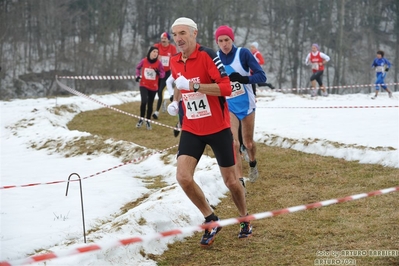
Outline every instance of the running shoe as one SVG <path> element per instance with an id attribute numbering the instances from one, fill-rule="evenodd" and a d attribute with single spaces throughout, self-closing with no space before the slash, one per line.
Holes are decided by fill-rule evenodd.
<path id="1" fill-rule="evenodd" d="M 253 167 L 249 167 L 249 180 L 250 182 L 254 182 L 258 179 L 259 175 L 258 169 L 256 165 Z"/>
<path id="2" fill-rule="evenodd" d="M 155 111 L 152 116 L 154 119 L 158 119 L 159 112 L 157 111 Z"/>
<path id="3" fill-rule="evenodd" d="M 150 122 L 148 122 L 147 120 L 146 125 L 147 130 L 152 130 L 152 128 Z"/>
<path id="4" fill-rule="evenodd" d="M 142 126 L 143 122 L 143 120 L 139 120 L 137 124 L 136 123 L 136 128 L 140 128 Z"/>
<path id="5" fill-rule="evenodd" d="M 389 98 L 392 98 L 392 92 L 389 92 Z"/>
<path id="6" fill-rule="evenodd" d="M 248 238 L 252 236 L 252 224 L 251 226 L 250 222 L 241 222 L 240 225 L 240 231 L 238 235 L 238 236 L 240 239 L 244 238 Z"/>
<path id="7" fill-rule="evenodd" d="M 212 245 L 215 239 L 216 235 L 222 228 L 223 227 L 216 227 L 209 229 L 205 229 L 205 231 L 201 239 L 200 244 L 203 247 L 208 247 Z M 220 219 L 217 219 L 217 221 L 220 221 Z M 215 222 L 213 221 L 212 221 L 208 223 Z"/>
<path id="8" fill-rule="evenodd" d="M 243 145 L 241 145 L 240 149 L 242 157 L 243 157 L 245 161 L 249 162 L 249 157 L 248 152 L 245 146 Z"/>
<path id="9" fill-rule="evenodd" d="M 316 97 L 317 95 L 317 89 L 311 89 L 310 91 L 311 97 Z"/>

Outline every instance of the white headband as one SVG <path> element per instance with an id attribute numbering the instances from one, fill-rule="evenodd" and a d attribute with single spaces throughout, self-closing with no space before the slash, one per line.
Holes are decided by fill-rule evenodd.
<path id="1" fill-rule="evenodd" d="M 171 28 L 173 28 L 175 26 L 180 25 L 184 25 L 192 27 L 197 30 L 197 25 L 192 19 L 184 17 L 179 17 L 181 18 L 176 19 L 174 23 L 172 24 Z"/>

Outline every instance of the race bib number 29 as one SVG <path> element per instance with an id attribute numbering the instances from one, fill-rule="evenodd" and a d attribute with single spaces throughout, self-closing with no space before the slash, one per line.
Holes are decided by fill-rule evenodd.
<path id="1" fill-rule="evenodd" d="M 182 95 L 183 102 L 186 108 L 186 112 L 185 114 L 188 119 L 197 119 L 207 117 L 212 115 L 208 102 L 206 95 L 203 94 L 198 92 L 197 93 L 193 92 L 195 93 L 186 93 Z"/>
<path id="2" fill-rule="evenodd" d="M 245 94 L 245 90 L 242 84 L 237 82 L 231 82 L 231 86 L 232 92 L 230 96 L 226 97 L 228 99 L 232 98 Z"/>

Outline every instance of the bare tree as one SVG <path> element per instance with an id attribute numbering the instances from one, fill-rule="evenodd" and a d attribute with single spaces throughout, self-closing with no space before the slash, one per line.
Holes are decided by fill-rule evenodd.
<path id="1" fill-rule="evenodd" d="M 22 97 L 27 86 L 22 84 L 30 80 L 19 80 L 22 75 L 25 79 L 41 76 L 47 95 L 55 93 L 54 87 L 49 78 L 50 73 L 71 73 L 75 75 L 115 75 L 134 74 L 134 66 L 147 53 L 149 46 L 158 41 L 161 33 L 170 30 L 170 26 L 176 18 L 183 16 L 190 17 L 196 21 L 200 30 L 198 40 L 202 45 L 217 48 L 214 39 L 214 32 L 217 27 L 224 24 L 231 26 L 235 32 L 238 46 L 246 46 L 254 40 L 258 41 L 265 52 L 267 62 L 266 71 L 268 77 L 273 77 L 279 86 L 301 87 L 309 84 L 309 69 L 303 65 L 304 58 L 309 51 L 312 42 L 318 42 L 321 48 L 332 58 L 325 71 L 326 84 L 342 85 L 369 82 L 374 78 L 374 74 L 370 69 L 370 64 L 377 49 L 383 49 L 394 65 L 388 77 L 396 82 L 399 78 L 399 48 L 398 44 L 399 30 L 399 3 L 394 0 L 333 0 L 329 1 L 317 0 L 245 0 L 172 0 L 165 2 L 161 0 L 146 1 L 142 0 L 37 0 L 33 2 L 29 0 L 2 0 L 0 4 L 0 59 L 2 70 L 0 83 L 1 91 L 0 97 Z M 86 92 L 93 92 L 101 89 L 111 91 L 127 88 L 126 82 L 89 82 L 75 81 L 76 88 Z M 360 87 L 358 91 L 351 89 L 346 92 L 357 92 L 364 89 Z M 334 90 L 335 94 L 344 90 Z"/>

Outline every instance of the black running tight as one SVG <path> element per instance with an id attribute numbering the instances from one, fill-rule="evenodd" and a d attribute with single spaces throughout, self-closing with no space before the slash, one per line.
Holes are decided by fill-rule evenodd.
<path id="1" fill-rule="evenodd" d="M 158 92 L 154 91 L 151 91 L 144 87 L 140 87 L 141 104 L 140 107 L 140 117 L 144 117 L 150 120 L 153 110 L 153 105 L 156 93 Z M 145 117 L 146 106 L 147 108 L 147 114 Z"/>

